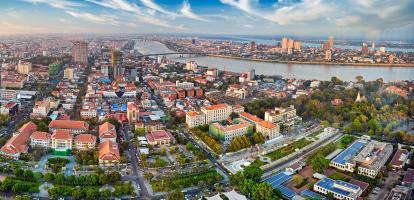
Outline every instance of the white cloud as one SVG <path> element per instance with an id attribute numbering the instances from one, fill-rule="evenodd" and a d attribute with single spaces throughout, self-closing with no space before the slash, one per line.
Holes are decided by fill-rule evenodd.
<path id="1" fill-rule="evenodd" d="M 182 15 L 188 18 L 200 21 L 209 21 L 201 17 L 194 13 L 193 12 L 191 9 L 191 5 L 189 4 L 188 0 L 185 0 L 183 3 L 183 5 L 180 11 Z"/>
<path id="2" fill-rule="evenodd" d="M 340 18 L 336 19 L 336 21 L 335 21 L 337 26 L 347 26 L 356 24 L 360 21 L 360 17 L 356 16 L 347 16 Z"/>
<path id="3" fill-rule="evenodd" d="M 247 13 L 255 15 L 258 15 L 254 9 L 252 8 L 251 3 L 252 5 L 252 0 L 220 0 L 221 3 L 229 5 L 241 10 Z"/>
<path id="4" fill-rule="evenodd" d="M 141 0 L 142 3 L 147 7 L 151 9 L 159 12 L 165 14 L 175 16 L 176 14 L 166 10 L 159 5 L 157 4 L 152 0 Z"/>
<path id="5" fill-rule="evenodd" d="M 74 17 L 92 22 L 94 23 L 103 24 L 119 25 L 119 18 L 113 15 L 96 15 L 89 13 L 82 13 L 71 11 L 66 11 L 66 13 Z"/>
<path id="6" fill-rule="evenodd" d="M 20 0 L 22 1 L 34 4 L 43 3 L 43 4 L 47 4 L 52 7 L 56 8 L 63 9 L 67 10 L 72 9 L 76 7 L 80 7 L 84 5 L 81 4 L 73 1 L 65 0 Z"/>
<path id="7" fill-rule="evenodd" d="M 135 4 L 124 0 L 85 0 L 87 1 L 101 6 L 117 10 L 120 10 L 130 12 L 140 12 L 140 8 Z"/>
<path id="8" fill-rule="evenodd" d="M 304 0 L 302 2 L 288 6 L 285 6 L 281 8 L 276 10 L 273 14 L 268 14 L 264 15 L 266 19 L 279 24 L 283 25 L 295 23 L 299 23 L 311 21 L 318 19 L 325 16 L 329 16 L 334 9 L 334 5 L 329 5 L 321 0 Z"/>

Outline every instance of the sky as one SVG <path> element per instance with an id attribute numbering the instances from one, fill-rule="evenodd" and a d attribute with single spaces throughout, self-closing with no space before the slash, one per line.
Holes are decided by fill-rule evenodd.
<path id="1" fill-rule="evenodd" d="M 390 39 L 407 40 L 414 40 L 414 0 L 0 0 L 0 35 L 52 33 L 158 33 L 166 34 L 175 33 L 197 34 L 260 35 L 322 36 L 323 37 L 331 35 L 342 38 Z"/>

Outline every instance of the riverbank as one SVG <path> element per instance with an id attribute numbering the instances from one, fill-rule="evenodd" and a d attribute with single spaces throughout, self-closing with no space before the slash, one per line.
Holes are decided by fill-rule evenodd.
<path id="1" fill-rule="evenodd" d="M 395 64 L 369 63 L 336 63 L 318 62 L 314 62 L 294 61 L 288 61 L 272 60 L 260 59 L 244 58 L 232 56 L 219 55 L 213 54 L 207 54 L 206 56 L 219 58 L 230 59 L 240 60 L 249 61 L 259 62 L 274 63 L 291 64 L 312 65 L 340 65 L 344 66 L 349 65 L 349 66 L 368 67 L 376 67 L 374 66 L 381 67 L 414 67 L 414 63 L 412 64 Z"/>

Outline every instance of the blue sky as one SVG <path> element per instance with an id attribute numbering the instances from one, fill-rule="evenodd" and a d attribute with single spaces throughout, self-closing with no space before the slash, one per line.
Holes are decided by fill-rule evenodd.
<path id="1" fill-rule="evenodd" d="M 371 39 L 414 39 L 414 0 L 408 0 L 1 0 L 0 7 L 0 34 L 67 33 L 164 33 L 217 34 L 270 35 L 317 36 L 333 35 L 337 37 L 348 38 L 357 37 Z"/>

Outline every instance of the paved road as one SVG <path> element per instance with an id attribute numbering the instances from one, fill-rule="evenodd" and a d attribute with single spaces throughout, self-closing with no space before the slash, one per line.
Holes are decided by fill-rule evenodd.
<path id="1" fill-rule="evenodd" d="M 140 193 L 140 197 L 142 198 L 146 198 L 151 197 L 145 185 L 145 179 L 142 175 L 139 168 L 136 148 L 133 142 L 131 142 L 131 128 L 129 124 L 125 124 L 121 129 L 125 141 L 129 141 L 129 147 L 128 151 L 131 163 L 132 169 L 134 176 L 133 181 L 134 181 L 138 184 L 139 184 L 141 190 Z"/>
<path id="2" fill-rule="evenodd" d="M 11 134 L 15 131 L 16 125 L 20 122 L 26 120 L 24 119 L 29 119 L 30 113 L 32 112 L 34 105 L 34 101 L 30 101 L 25 107 L 25 108 L 18 113 L 16 117 L 14 117 L 13 121 L 9 122 L 7 126 L 2 128 L 1 132 L 5 135 L 7 135 Z M 35 98 L 35 100 L 41 100 L 45 97 L 44 96 L 55 88 L 60 80 L 62 79 L 63 75 L 63 70 L 61 70 L 58 75 L 54 76 L 53 75 L 49 81 L 47 88 L 43 90 L 37 91 L 38 92 Z"/>
<path id="3" fill-rule="evenodd" d="M 290 165 L 295 161 L 300 160 L 305 156 L 311 153 L 319 148 L 323 146 L 324 145 L 315 145 L 309 149 L 298 154 L 290 158 L 283 162 L 273 166 L 269 168 L 264 170 L 264 175 L 263 175 L 265 178 L 270 175 L 273 174 L 273 171 L 278 171 Z M 335 134 L 331 136 L 324 139 L 320 144 L 325 144 L 325 143 L 337 140 L 344 135 L 341 133 L 339 134 Z"/>

